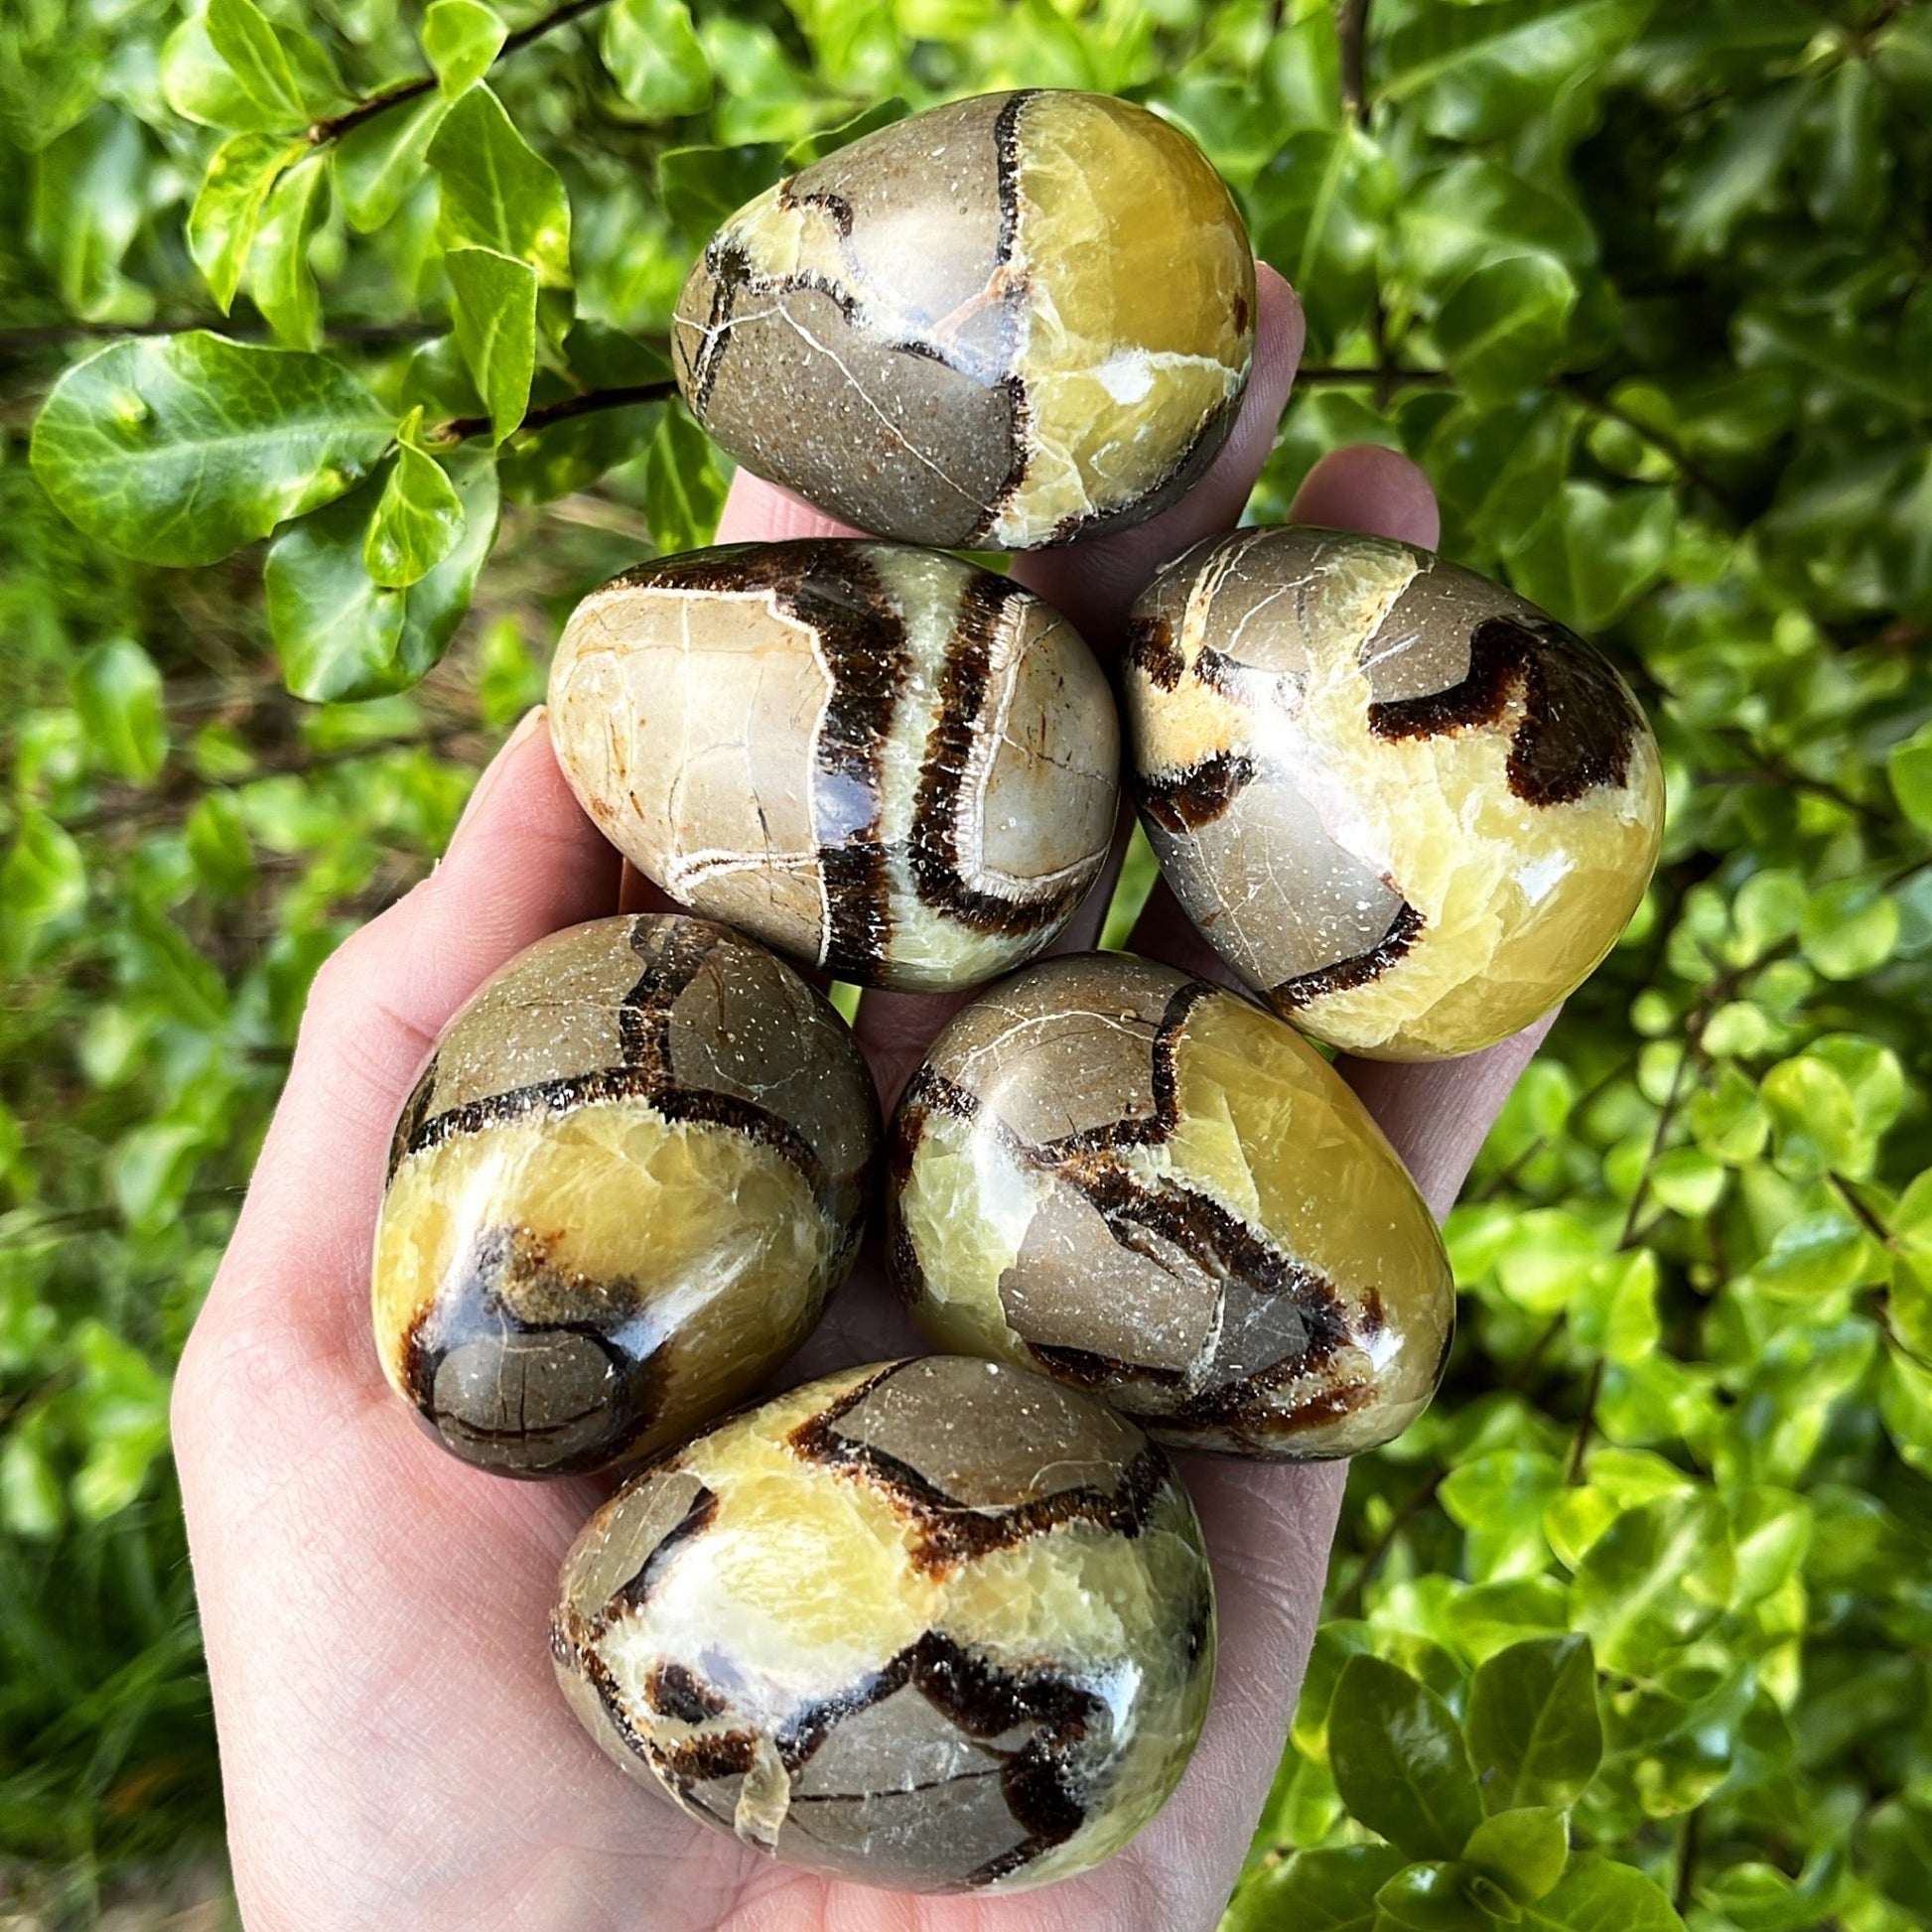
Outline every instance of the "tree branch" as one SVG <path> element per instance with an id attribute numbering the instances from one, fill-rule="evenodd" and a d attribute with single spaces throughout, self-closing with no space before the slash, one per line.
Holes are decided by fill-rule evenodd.
<path id="1" fill-rule="evenodd" d="M 434 92 L 439 84 L 437 76 L 430 74 L 411 78 L 361 100 L 341 113 L 312 123 L 307 138 L 312 146 L 324 146 L 391 108 Z M 567 0 L 565 4 L 506 37 L 496 59 L 500 60 L 604 4 L 608 0 Z"/>
<path id="2" fill-rule="evenodd" d="M 1369 0 L 1338 0 L 1336 26 L 1340 96 L 1345 113 L 1351 121 L 1359 125 L 1367 115 L 1366 61 Z"/>
<path id="3" fill-rule="evenodd" d="M 538 431 L 574 417 L 595 412 L 667 400 L 677 395 L 677 384 L 672 379 L 653 382 L 589 391 L 530 409 L 512 434 Z M 430 435 L 437 443 L 453 443 L 489 433 L 493 424 L 488 417 L 454 418 L 436 426 Z"/>
<path id="4" fill-rule="evenodd" d="M 1665 458 L 1684 480 L 1704 490 L 1715 502 L 1733 529 L 1742 529 L 1748 521 L 1725 487 L 1717 482 L 1674 438 L 1648 424 L 1590 388 L 1579 378 L 1565 377 L 1558 383 L 1562 391 L 1603 417 L 1625 427 Z"/>

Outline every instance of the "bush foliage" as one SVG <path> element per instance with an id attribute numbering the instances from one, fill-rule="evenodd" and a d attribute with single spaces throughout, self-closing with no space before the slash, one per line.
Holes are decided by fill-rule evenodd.
<path id="1" fill-rule="evenodd" d="M 170 1366 L 225 1240 L 317 962 L 427 866 L 494 738 L 535 696 L 562 610 L 639 552 L 703 542 L 722 502 L 722 466 L 664 390 L 663 333 L 682 272 L 716 217 L 785 168 L 912 105 L 1012 83 L 1095 87 L 1147 101 L 1203 142 L 1309 310 L 1309 363 L 1253 508 L 1275 518 L 1316 455 L 1364 439 L 1408 450 L 1444 497 L 1446 547 L 1605 640 L 1657 719 L 1671 773 L 1671 832 L 1653 895 L 1512 1099 L 1449 1229 L 1465 1315 L 1445 1396 L 1403 1441 L 1356 1465 L 1307 1693 L 1228 1928 L 1574 1928 L 1895 1932 L 1932 1924 L 1932 9 L 1891 0 L 574 0 L 550 13 L 472 0 L 15 0 L 0 20 L 0 577 L 7 766 L 0 849 L 0 1884 L 83 1922 L 102 1882 L 210 1841 L 219 1797 L 165 1429 Z"/>

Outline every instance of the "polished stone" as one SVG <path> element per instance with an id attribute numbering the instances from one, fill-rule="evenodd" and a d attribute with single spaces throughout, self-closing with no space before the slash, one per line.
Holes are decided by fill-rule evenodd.
<path id="1" fill-rule="evenodd" d="M 1434 1392 L 1452 1330 L 1454 1290 L 1441 1238 L 1408 1173 L 1352 1092 L 1296 1031 L 1237 995 L 1128 954 L 1085 954 L 1037 964 L 988 990 L 949 1023 L 908 1085 L 889 1134 L 888 1241 L 896 1287 L 938 1345 L 1030 1365 L 1102 1395 L 1165 1443 L 1277 1460 L 1352 1454 L 1390 1440 L 1420 1414 Z"/>
<path id="2" fill-rule="evenodd" d="M 1059 931 L 1100 874 L 1118 814 L 1118 721 L 1107 680 L 1080 637 L 1044 603 L 1003 577 L 943 553 L 888 544 L 822 539 L 721 548 L 653 561 L 586 598 L 568 622 L 550 673 L 550 728 L 566 777 L 596 823 L 638 869 L 678 901 L 847 981 L 928 991 L 974 985 L 1039 952 Z"/>
<path id="3" fill-rule="evenodd" d="M 1384 538 L 1301 526 L 1243 531 L 1196 546 L 1162 571 L 1137 605 L 1123 682 L 1134 792 L 1165 877 L 1193 922 L 1239 976 L 1309 1034 L 1359 1054 L 1404 1061 L 1471 1052 L 1521 1031 L 1569 996 L 1612 947 L 1644 894 L 1659 850 L 1665 797 L 1659 751 L 1643 713 L 1618 673 L 1587 642 L 1507 589 L 1414 546 Z"/>
<path id="4" fill-rule="evenodd" d="M 725 929 L 691 917 L 643 916 L 600 920 L 553 935 L 516 957 L 455 1016 L 411 1096 L 397 1130 L 375 1242 L 372 1314 L 384 1373 L 456 1455 L 508 1475 L 578 1473 L 634 1458 L 676 1440 L 742 1396 L 807 1334 L 858 1251 L 879 1125 L 874 1085 L 839 1015 L 780 960 Z"/>
<path id="5" fill-rule="evenodd" d="M 1253 357 L 1256 278 L 1248 239 L 1228 191 L 1191 140 L 1147 110 L 1103 95 L 1031 89 L 952 102 L 867 136 L 782 182 L 736 212 L 712 239 L 682 292 L 671 336 L 677 379 L 700 422 L 743 464 L 868 532 L 928 544 L 1025 550 L 1144 518 L 1175 499 L 1207 465 L 1230 429 Z"/>
<path id="6" fill-rule="evenodd" d="M 1215 1646 L 1212 1581 L 1191 1503 L 1165 1455 L 1104 1405 L 1015 1367 L 952 1356 L 846 1370 L 716 1427 L 635 1477 L 592 1518 L 565 1563 L 551 1640 L 561 1686 L 585 1725 L 616 1763 L 698 1819 L 785 1862 L 907 1891 L 1015 1889 L 1076 1874 L 1117 1850 L 1154 1816 L 1181 1775 L 1206 1712 Z"/>

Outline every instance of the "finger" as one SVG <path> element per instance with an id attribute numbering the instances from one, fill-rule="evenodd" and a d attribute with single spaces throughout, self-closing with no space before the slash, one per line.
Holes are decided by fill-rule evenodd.
<path id="1" fill-rule="evenodd" d="M 1304 345 L 1305 325 L 1299 300 L 1287 282 L 1267 264 L 1257 264 L 1257 341 L 1252 372 L 1233 431 L 1209 470 L 1181 500 L 1149 521 L 1116 533 L 1076 543 L 1063 550 L 1037 552 L 1016 560 L 1013 575 L 1059 609 L 1104 659 L 1112 654 L 1130 608 L 1158 567 L 1201 539 L 1234 527 L 1271 451 Z"/>
<path id="2" fill-rule="evenodd" d="M 1371 445 L 1355 445 L 1332 451 L 1315 464 L 1298 491 L 1289 511 L 1289 521 L 1386 536 L 1434 549 L 1440 539 L 1440 513 L 1432 486 L 1424 473 L 1401 453 Z"/>
<path id="3" fill-rule="evenodd" d="M 864 533 L 826 514 L 790 491 L 740 468 L 734 475 L 715 537 L 718 543 L 781 541 L 809 537 L 858 537 Z"/>
<path id="4" fill-rule="evenodd" d="M 321 970 L 311 993 L 289 1078 L 204 1321 L 212 1325 L 250 1321 L 261 1297 L 274 1305 L 258 1311 L 300 1347 L 377 1370 L 367 1345 L 365 1301 L 343 1293 L 345 1275 L 365 1281 L 389 1136 L 421 1063 L 457 1008 L 496 969 L 548 932 L 616 909 L 620 862 L 581 810 L 557 766 L 542 710 L 528 716 L 483 777 L 443 861 L 425 882 L 345 942 Z"/>
<path id="5" fill-rule="evenodd" d="M 1558 1016 L 1554 1012 L 1520 1034 L 1482 1051 L 1440 1062 L 1399 1064 L 1339 1056 L 1335 1065 L 1367 1107 L 1410 1170 L 1422 1194 L 1439 1220 L 1449 1213 L 1496 1116 Z"/>

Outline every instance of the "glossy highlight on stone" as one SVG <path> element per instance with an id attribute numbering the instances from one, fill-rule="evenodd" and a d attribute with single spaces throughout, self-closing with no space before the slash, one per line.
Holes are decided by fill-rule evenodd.
<path id="1" fill-rule="evenodd" d="M 540 940 L 487 982 L 451 1021 L 398 1121 L 376 1235 L 372 1314 L 385 1375 L 458 1456 L 506 1475 L 549 1476 L 584 1472 L 642 1455 L 683 1435 L 741 1397 L 806 1336 L 857 1253 L 879 1117 L 869 1070 L 836 1011 L 779 959 L 722 927 L 679 915 L 595 920 Z"/>
<path id="2" fill-rule="evenodd" d="M 1193 922 L 1240 976 L 1304 1031 L 1356 1053 L 1398 1061 L 1476 1051 L 1530 1026 L 1575 990 L 1616 941 L 1647 888 L 1661 839 L 1664 789 L 1658 747 L 1640 707 L 1616 671 L 1586 641 L 1507 589 L 1408 543 L 1311 527 L 1245 530 L 1195 547 L 1163 570 L 1137 604 L 1123 681 L 1134 794 L 1165 877 Z"/>
<path id="3" fill-rule="evenodd" d="M 590 816 L 634 865 L 678 901 L 848 981 L 926 991 L 974 985 L 1039 952 L 1060 930 L 1100 874 L 1118 811 L 1119 724 L 1107 680 L 1079 635 L 1043 602 L 1005 578 L 944 553 L 866 541 L 813 539 L 723 547 L 645 563 L 592 594 L 574 612 L 554 656 L 550 685 L 550 727 L 562 768 Z"/>
<path id="4" fill-rule="evenodd" d="M 1193 1508 L 1165 1454 L 1103 1404 L 1008 1365 L 942 1355 L 843 1371 L 721 1424 L 638 1474 L 592 1518 L 565 1562 L 551 1643 L 565 1697 L 618 1765 L 701 1820 L 779 1860 L 902 1890 L 1014 1889 L 1075 1874 L 1117 1850 L 1156 1814 L 1183 1771 L 1206 1710 L 1215 1648 L 1212 1583 Z"/>
<path id="5" fill-rule="evenodd" d="M 1146 109 L 1095 93 L 1032 90 L 956 100 L 866 136 L 769 189 L 723 223 L 692 272 L 678 304 L 670 342 L 678 383 L 699 421 L 737 460 L 865 531 L 926 544 L 1019 550 L 1063 542 L 1103 525 L 1137 522 L 1177 498 L 1208 465 L 1230 428 L 1251 366 L 1256 291 L 1251 245 L 1228 190 L 1190 139 Z"/>
<path id="6" fill-rule="evenodd" d="M 1295 1030 L 1235 994 L 1132 955 L 1092 954 L 1045 961 L 997 984 L 960 1012 L 934 1041 L 889 1129 L 888 1242 L 895 1286 L 937 1345 L 1027 1364 L 1104 1396 L 1164 1443 L 1270 1459 L 1350 1455 L 1393 1439 L 1433 1396 L 1453 1328 L 1454 1286 L 1438 1230 L 1407 1172 L 1351 1090 Z"/>

